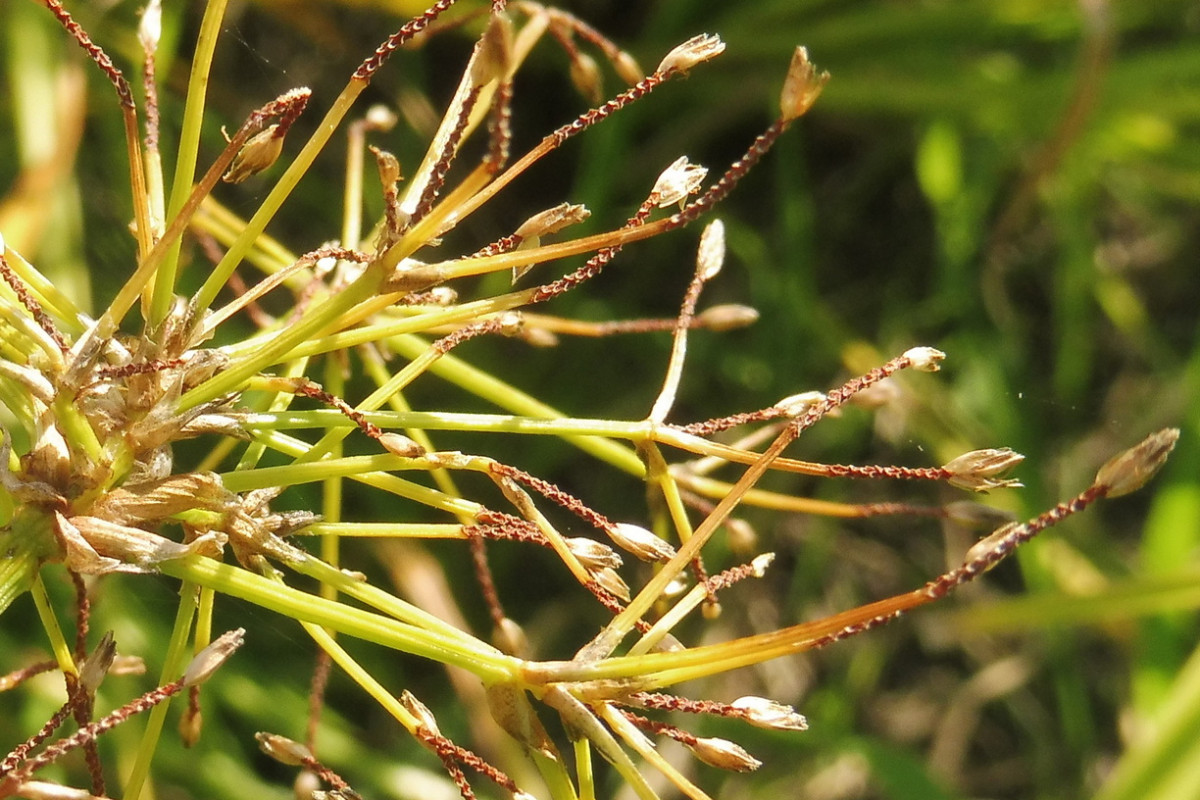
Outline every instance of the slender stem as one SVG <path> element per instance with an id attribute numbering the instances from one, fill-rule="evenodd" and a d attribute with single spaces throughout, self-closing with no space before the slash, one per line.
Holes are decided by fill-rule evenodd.
<path id="1" fill-rule="evenodd" d="M 164 659 L 159 684 L 163 685 L 182 673 L 187 655 L 187 642 L 196 608 L 196 586 L 185 580 L 180 589 L 180 601 L 173 629 Z M 152 759 L 156 751 L 169 706 L 169 701 L 156 705 L 149 715 L 136 758 L 125 787 L 124 799 L 137 800 L 148 777 Z"/>
<path id="2" fill-rule="evenodd" d="M 182 126 L 167 216 L 172 217 L 180 212 L 191 190 L 198 158 L 202 124 L 212 61 L 228 0 L 209 0 L 206 5 L 191 66 Z M 156 272 L 150 311 L 151 328 L 160 325 L 171 305 L 176 279 L 181 242 L 177 239 L 170 247 Z"/>
<path id="3" fill-rule="evenodd" d="M 488 683 L 512 681 L 519 672 L 520 662 L 478 641 L 473 648 L 465 648 L 462 641 L 415 627 L 389 618 L 293 589 L 242 569 L 199 556 L 189 556 L 164 562 L 160 566 L 162 572 L 246 601 L 302 622 L 310 622 L 341 633 L 415 655 L 464 668 Z"/>
<path id="4" fill-rule="evenodd" d="M 233 271 L 242 260 L 319 154 L 324 148 L 345 115 L 367 85 L 367 80 L 352 78 L 339 95 L 308 141 L 264 200 L 257 211 L 207 279 L 195 297 L 195 303 L 200 310 L 209 308 Z"/>
<path id="5" fill-rule="evenodd" d="M 39 574 L 34 574 L 30 590 L 42 625 L 50 641 L 51 648 L 60 668 L 64 674 L 78 677 L 78 669 L 72 654 L 72 648 L 64 636 L 52 606 L 44 584 Z"/>

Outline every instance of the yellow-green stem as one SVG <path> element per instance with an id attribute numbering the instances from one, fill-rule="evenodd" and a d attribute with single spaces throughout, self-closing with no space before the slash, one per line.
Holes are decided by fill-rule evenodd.
<path id="1" fill-rule="evenodd" d="M 228 0 L 208 0 L 202 20 L 190 71 L 187 95 L 168 211 L 169 218 L 179 213 L 188 198 L 194 178 L 211 65 Z M 171 246 L 155 274 L 150 313 L 151 327 L 157 327 L 165 317 L 170 308 L 174 292 L 181 243 L 177 240 Z"/>
<path id="2" fill-rule="evenodd" d="M 181 675 L 184 667 L 189 633 L 196 608 L 196 586 L 185 580 L 180 589 L 180 602 L 159 679 L 161 686 Z M 148 717 L 135 762 L 126 783 L 124 795 L 125 800 L 137 800 L 148 777 L 152 759 L 157 747 L 170 703 L 169 699 L 153 708 Z"/>

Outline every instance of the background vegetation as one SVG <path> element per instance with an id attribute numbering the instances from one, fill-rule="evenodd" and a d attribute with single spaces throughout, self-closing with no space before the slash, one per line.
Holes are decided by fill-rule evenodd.
<path id="1" fill-rule="evenodd" d="M 1008 445 L 1029 457 L 1019 474 L 1027 487 L 990 501 L 1027 517 L 1084 486 L 1106 456 L 1169 423 L 1185 430 L 1171 463 L 1150 490 L 1073 520 L 974 587 L 915 617 L 819 653 L 728 676 L 704 692 L 727 700 L 752 691 L 797 705 L 813 729 L 804 735 L 721 729 L 767 762 L 754 776 L 703 776 L 721 797 L 1194 797 L 1200 753 L 1182 732 L 1200 725 L 1196 607 L 1200 604 L 1196 278 L 1200 190 L 1200 49 L 1193 44 L 1200 19 L 1194 2 L 778 0 L 720 4 L 675 0 L 630 4 L 591 0 L 561 4 L 626 45 L 647 66 L 692 33 L 719 32 L 727 55 L 586 135 L 513 189 L 513 202 L 469 232 L 476 244 L 492 240 L 534 211 L 563 200 L 588 203 L 597 231 L 626 216 L 665 165 L 682 153 L 719 171 L 769 119 L 791 48 L 801 42 L 834 77 L 816 108 L 718 212 L 727 225 L 732 258 L 705 302 L 747 302 L 763 317 L 743 332 L 696 335 L 675 419 L 692 420 L 767 405 L 798 390 L 823 388 L 918 343 L 950 354 L 941 378 L 904 383 L 903 394 L 881 410 L 854 409 L 806 434 L 796 452 L 836 463 L 938 464 L 968 448 Z M 109 92 L 35 3 L 0 6 L 5 70 L 0 183 L 11 187 L 0 211 L 0 230 L 60 281 L 90 285 L 98 308 L 132 264 L 122 135 Z M 967 548 L 928 522 L 843 522 L 761 515 L 750 520 L 780 558 L 765 584 L 729 595 L 723 616 L 700 635 L 715 639 L 826 614 L 918 585 Z M 163 747 L 164 797 L 284 797 L 291 776 L 254 753 L 254 729 L 301 735 L 311 644 L 288 622 L 226 601 L 220 615 L 252 629 L 250 643 L 210 689 L 201 756 Z M 333 95 L 362 55 L 419 3 L 371 1 L 288 3 L 262 1 L 231 15 L 218 55 L 211 102 L 232 129 L 251 108 L 295 85 L 312 85 L 316 103 Z M 570 341 L 545 351 L 509 341 L 473 341 L 462 354 L 576 416 L 643 417 L 658 389 L 670 339 Z M 334 682 L 321 751 L 369 797 L 441 797 L 437 765 L 346 684 Z M 554 313 L 594 319 L 673 315 L 692 269 L 694 231 L 631 247 L 599 284 L 555 302 Z M 494 548 L 501 590 L 543 656 L 563 655 L 593 632 L 601 615 L 562 575 L 515 549 Z M 386 141 L 404 164 L 415 164 L 429 137 L 422 108 L 441 109 L 468 53 L 469 40 L 452 33 L 400 58 L 373 83 L 371 100 L 399 107 L 406 121 Z M 520 440 L 491 454 L 573 490 L 616 520 L 645 517 L 641 488 L 556 444 Z M 371 554 L 405 594 L 455 598 L 472 624 L 484 623 L 462 547 L 393 547 Z M 567 59 L 547 44 L 516 88 L 517 151 L 586 107 L 566 79 Z M 300 188 L 273 234 L 304 251 L 337 234 L 342 158 L 332 151 Z M 142 580 L 120 608 L 99 603 L 96 626 L 116 628 L 123 650 L 151 653 L 171 624 L 174 584 Z M 440 667 L 363 651 L 359 657 L 428 701 L 452 736 L 497 749 L 451 691 Z M 125 63 L 136 63 L 135 3 L 71 4 L 86 28 Z M 958 500 L 919 487 L 777 480 L 776 487 L 828 499 Z M 0 695 L 0 738 L 15 742 L 57 706 L 57 685 L 45 684 L 45 697 Z M 168 6 L 167 83 L 180 87 L 198 11 Z M 39 645 L 31 610 L 13 607 L 0 629 L 5 665 Z M 415 407 L 475 410 L 432 385 L 414 388 Z M 254 207 L 253 181 L 224 197 L 234 209 Z M 42 185 L 12 184 L 21 168 L 40 163 Z M 181 108 L 169 92 L 162 111 L 169 127 Z M 107 744 L 117 761 L 135 730 Z"/>

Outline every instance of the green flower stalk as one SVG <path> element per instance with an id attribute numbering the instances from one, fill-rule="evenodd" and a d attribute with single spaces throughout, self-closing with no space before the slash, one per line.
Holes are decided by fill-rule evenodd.
<path id="1" fill-rule="evenodd" d="M 697 36 L 669 52 L 648 76 L 619 47 L 572 14 L 527 2 L 494 2 L 445 115 L 415 174 L 401 183 L 399 160 L 364 139 L 392 124 L 355 103 L 395 50 L 411 42 L 455 4 L 441 0 L 388 37 L 352 74 L 296 154 L 287 133 L 307 107 L 329 101 L 299 87 L 261 105 L 224 143 L 203 141 L 209 71 L 222 29 L 224 2 L 208 2 L 192 59 L 181 131 L 159 129 L 154 62 L 161 35 L 158 3 L 149 4 L 141 34 L 146 92 L 145 130 L 124 75 L 56 0 L 43 2 L 116 88 L 126 132 L 137 256 L 110 304 L 93 318 L 12 248 L 0 251 L 0 397 L 5 411 L 0 464 L 0 613 L 30 591 L 72 698 L 38 738 L 10 753 L 0 771 L 0 798 L 54 793 L 33 774 L 145 710 L 152 714 L 122 796 L 135 798 L 149 779 L 169 698 L 186 692 L 185 740 L 200 737 L 199 688 L 242 642 L 241 630 L 209 642 L 214 614 L 233 598 L 300 625 L 322 654 L 313 688 L 309 742 L 260 733 L 259 744 L 275 760 L 304 770 L 308 796 L 353 797 L 353 767 L 343 777 L 317 757 L 314 740 L 329 664 L 347 676 L 438 761 L 465 799 L 479 776 L 511 797 L 593 798 L 600 785 L 591 755 L 601 754 L 640 798 L 660 796 L 642 770 L 649 764 L 689 798 L 706 797 L 693 775 L 657 752 L 650 736 L 674 738 L 705 764 L 741 773 L 762 763 L 739 744 L 633 714 L 629 708 L 702 713 L 776 730 L 803 731 L 806 720 L 786 705 L 753 696 L 728 703 L 646 693 L 834 642 L 884 623 L 975 578 L 1040 531 L 1102 498 L 1138 489 L 1162 464 L 1178 433 L 1166 430 L 1108 464 L 1083 494 L 1029 521 L 1002 526 L 969 552 L 965 563 L 915 590 L 808 623 L 713 644 L 684 646 L 673 632 L 698 607 L 715 614 L 719 592 L 769 569 L 770 552 L 709 574 L 712 540 L 745 504 L 845 517 L 956 512 L 901 504 L 851 504 L 797 497 L 757 487 L 770 470 L 817 476 L 936 481 L 979 491 L 1017 486 L 1003 475 L 1022 458 L 1006 448 L 973 451 L 940 467 L 852 466 L 801 461 L 782 454 L 804 431 L 866 390 L 904 371 L 936 372 L 942 352 L 916 347 L 831 391 L 796 394 L 768 408 L 686 425 L 671 424 L 693 329 L 736 327 L 755 318 L 743 307 L 699 308 L 704 287 L 719 276 L 726 250 L 723 224 L 708 222 L 678 318 L 597 325 L 526 311 L 593 282 L 626 245 L 683 228 L 712 212 L 793 123 L 809 111 L 829 80 L 798 47 L 785 77 L 777 117 L 707 189 L 707 170 L 682 158 L 667 167 L 626 221 L 597 234 L 572 234 L 590 212 L 567 202 L 538 212 L 508 235 L 449 258 L 439 243 L 546 155 L 675 78 L 699 69 L 726 49 L 716 35 Z M 450 352 L 475 337 L 507 336 L 545 345 L 561 335 L 602 335 L 627 330 L 671 330 L 674 342 L 660 393 L 643 420 L 590 420 L 565 415 Z M 160 687 L 95 722 L 88 722 L 97 661 L 87 657 L 88 591 L 76 599 L 77 643 L 71 646 L 41 575 L 62 568 L 75 577 L 166 575 L 182 584 Z M 611 618 L 575 655 L 535 661 L 490 572 L 486 546 L 497 540 L 547 550 Z M 342 563 L 342 542 L 353 538 L 461 540 L 500 646 L 368 577 L 379 565 Z M 656 511 L 637 521 L 614 521 L 577 494 L 491 455 L 440 448 L 442 431 L 553 437 L 647 483 Z M 359 655 L 362 643 L 460 669 L 482 684 L 488 713 L 539 771 L 492 763 L 443 734 L 432 711 L 405 688 L 385 685 Z M 369 147 L 379 167 L 383 212 L 372 230 L 360 237 L 361 170 L 351 170 L 342 240 L 299 254 L 264 233 L 342 126 L 350 129 L 350 165 L 361 165 Z M 570 59 L 571 78 L 589 97 L 602 89 L 604 64 L 631 85 L 553 132 L 509 163 L 515 73 L 542 39 L 558 40 Z M 403 393 L 412 385 L 440 378 L 496 406 L 492 414 L 411 410 Z M 404 498 L 423 520 L 345 519 L 347 481 L 369 496 Z M 283 171 L 247 221 L 219 202 L 223 183 L 270 181 L 279 161 Z M 522 284 L 536 265 L 559 276 L 468 299 L 468 277 L 500 272 Z M 294 486 L 320 485 L 320 507 L 289 511 Z M 185 255 L 197 240 L 216 252 L 206 276 Z M 454 168 L 479 138 L 485 155 L 459 180 Z M 355 402 L 347 365 L 376 387 Z M 70 712 L 83 719 L 79 732 L 49 741 Z M 173 139 L 174 171 L 165 176 L 158 139 Z M 458 487 L 481 475 L 494 491 L 468 496 Z M 707 476 L 719 464 L 743 468 L 731 483 Z M 93 796 L 106 794 L 98 760 L 87 775 Z M 733 444 L 712 437 L 740 425 L 755 431 Z M 654 566 L 646 581 L 625 564 L 628 555 Z M 245 264 L 263 273 L 252 286 L 236 275 Z M 220 154 L 201 172 L 200 153 L 215 144 Z M 581 266 L 558 263 L 577 253 L 588 256 Z M 673 462 L 675 450 L 701 460 Z"/>

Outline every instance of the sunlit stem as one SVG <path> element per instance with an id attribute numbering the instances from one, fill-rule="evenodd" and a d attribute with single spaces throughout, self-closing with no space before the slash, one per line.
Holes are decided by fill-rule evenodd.
<path id="1" fill-rule="evenodd" d="M 41 577 L 38 573 L 34 576 L 30 590 L 40 620 L 50 642 L 51 648 L 60 669 L 65 674 L 78 677 L 78 669 L 71 651 L 71 647 L 64 636 Z"/>
<path id="2" fill-rule="evenodd" d="M 384 385 L 390 377 L 383 360 L 375 348 L 363 348 L 362 359 L 365 367 L 372 380 L 379 386 Z M 432 471 L 431 475 L 439 489 L 448 496 L 461 497 L 462 495 L 448 470 L 440 468 Z M 436 449 L 429 435 L 423 428 L 412 426 L 405 430 L 406 434 L 430 453 Z M 412 413 L 409 405 L 401 393 L 397 392 L 388 398 L 388 403 L 397 414 Z M 469 524 L 473 521 L 464 514 L 459 514 L 459 520 L 464 524 Z"/>
<path id="3" fill-rule="evenodd" d="M 19 252 L 4 244 L 3 254 L 13 272 L 19 277 L 48 312 L 54 315 L 58 324 L 64 333 L 77 335 L 83 332 L 86 326 L 84 315 L 77 305 L 51 281 L 31 264 Z"/>
<path id="4" fill-rule="evenodd" d="M 460 523 L 447 523 L 351 522 L 331 523 L 323 521 L 306 526 L 303 530 L 297 532 L 295 536 L 315 536 L 334 535 L 353 538 L 388 538 L 453 539 L 464 540 L 468 537 Z"/>
<path id="5" fill-rule="evenodd" d="M 249 354 L 223 371 L 184 394 L 177 403 L 177 411 L 182 412 L 228 393 L 241 389 L 249 378 L 264 368 L 288 356 L 297 345 L 330 325 L 344 312 L 377 291 L 381 278 L 379 271 L 372 265 L 341 293 L 332 296 L 311 309 L 299 320 L 264 343 L 258 352 Z"/>
<path id="6" fill-rule="evenodd" d="M 128 106 L 122 105 L 122 111 L 127 149 L 130 166 L 130 185 L 135 215 L 136 235 L 138 246 L 139 258 L 145 258 L 152 246 L 152 224 L 141 149 L 136 110 L 132 105 Z"/>
<path id="7" fill-rule="evenodd" d="M 411 734 L 415 734 L 420 723 L 397 699 L 394 694 L 384 687 L 360 664 L 341 647 L 330 632 L 318 625 L 301 621 L 302 627 L 342 670 L 398 721 Z M 281 575 L 272 569 L 267 578 L 284 587 Z"/>
<path id="8" fill-rule="evenodd" d="M 341 92 L 312 135 L 261 204 L 242 232 L 213 270 L 195 297 L 196 305 L 202 309 L 209 307 L 236 267 L 247 253 L 327 143 L 350 108 L 367 85 L 365 80 L 352 78 Z"/>
<path id="9" fill-rule="evenodd" d="M 384 687 L 363 667 L 346 652 L 326 630 L 315 624 L 302 622 L 303 627 L 320 647 L 327 653 L 339 667 L 402 725 L 410 733 L 415 733 L 420 722 Z"/>
<path id="10" fill-rule="evenodd" d="M 595 789 L 595 779 L 592 762 L 592 749 L 589 741 L 585 736 L 572 740 L 574 753 L 579 792 L 579 800 L 596 800 Z"/>
<path id="11" fill-rule="evenodd" d="M 654 604 L 669 584 L 697 556 L 716 530 L 740 503 L 745 493 L 754 486 L 770 467 L 772 462 L 798 435 L 797 427 L 789 424 L 772 444 L 743 474 L 728 494 L 724 496 L 687 542 L 682 544 L 676 555 L 649 581 L 627 607 L 610 622 L 603 631 L 577 654 L 576 659 L 583 661 L 603 658 L 611 653 L 633 626 Z"/>
<path id="12" fill-rule="evenodd" d="M 322 515 L 325 520 L 335 523 L 342 519 L 343 481 L 341 477 L 332 476 L 322 481 Z M 340 397 L 345 394 L 344 364 L 342 358 L 333 357 L 325 362 L 324 388 L 334 395 Z M 321 539 L 321 559 L 335 568 L 340 565 L 340 541 L 336 535 L 326 535 Z M 321 586 L 322 596 L 330 600 L 335 599 L 337 594 L 336 587 L 324 582 Z M 333 445 L 330 450 L 331 456 L 335 458 L 342 456 L 343 450 L 340 442 Z"/>
<path id="13" fill-rule="evenodd" d="M 482 643 L 472 635 L 455 627 L 434 615 L 398 597 L 349 575 L 318 559 L 306 558 L 288 565 L 291 569 L 332 587 L 340 592 L 405 623 L 436 633 L 449 639 L 457 640 L 465 649 L 485 647 L 491 652 L 499 652 Z"/>
<path id="14" fill-rule="evenodd" d="M 370 461 L 384 456 L 366 456 L 340 459 L 333 463 L 327 462 L 256 469 L 246 473 L 236 472 L 224 474 L 230 481 L 247 489 L 269 487 L 272 483 L 264 483 L 256 478 L 246 482 L 238 476 L 246 474 L 254 476 L 268 469 L 273 471 L 266 480 L 277 481 L 277 485 L 290 485 L 293 479 L 300 483 L 319 481 L 336 474 L 344 476 L 381 490 L 457 516 L 468 515 L 474 516 L 484 509 L 480 505 L 456 496 L 448 496 L 434 489 L 401 479 L 394 475 L 372 470 L 382 464 L 398 468 L 400 461 Z M 294 457 L 306 451 L 307 445 L 299 440 L 276 433 L 262 435 L 259 439 L 278 451 Z M 290 471 L 301 470 L 298 474 Z"/>
<path id="15" fill-rule="evenodd" d="M 167 216 L 173 217 L 181 211 L 190 193 L 197 163 L 204 111 L 211 66 L 228 0 L 209 0 L 206 5 L 191 65 L 188 88 Z M 176 279 L 181 241 L 177 238 L 170 246 L 155 274 L 149 321 L 152 328 L 161 324 L 171 305 Z"/>
<path id="16" fill-rule="evenodd" d="M 659 448 L 652 442 L 647 442 L 640 447 L 648 466 L 648 480 L 659 489 L 665 501 L 680 542 L 687 542 L 692 534 L 692 527 L 682 498 L 675 480 Z"/>
<path id="17" fill-rule="evenodd" d="M 165 684 L 182 673 L 187 655 L 187 640 L 196 606 L 196 586 L 185 579 L 180 590 L 180 602 L 160 675 L 160 685 Z M 168 701 L 155 706 L 149 715 L 135 761 L 125 785 L 124 797 L 128 800 L 137 800 L 148 777 L 152 759 L 157 748 L 169 705 Z"/>
<path id="18" fill-rule="evenodd" d="M 362 203 L 364 156 L 366 141 L 367 124 L 365 120 L 359 120 L 350 124 L 347 129 L 346 171 L 343 192 L 343 215 L 341 239 L 342 246 L 349 248 L 358 248 L 361 238 L 363 207 Z"/>
<path id="19" fill-rule="evenodd" d="M 401 391 L 413 380 L 425 372 L 431 364 L 444 354 L 435 348 L 429 347 L 424 353 L 389 378 L 358 405 L 356 411 L 375 411 L 397 393 Z M 346 429 L 335 429 L 329 431 L 303 455 L 296 460 L 297 464 L 314 461 L 336 453 L 337 445 L 351 432 Z"/>
<path id="20" fill-rule="evenodd" d="M 74 448 L 78 448 L 96 463 L 103 460 L 103 446 L 98 439 L 87 418 L 76 403 L 74 395 L 64 390 L 55 398 L 54 409 L 61 431 Z"/>
<path id="21" fill-rule="evenodd" d="M 588 738 L 594 747 L 612 764 L 641 800 L 659 800 L 658 796 L 614 736 L 599 720 L 590 709 L 560 686 L 552 686 L 544 693 L 541 699 L 561 714 L 567 725 Z"/>
<path id="22" fill-rule="evenodd" d="M 628 655 L 633 656 L 641 655 L 649 652 L 684 618 L 693 610 L 708 598 L 709 592 L 705 584 L 696 584 L 686 594 L 675 603 L 668 612 L 658 619 L 650 629 L 628 650 Z"/>
<path id="23" fill-rule="evenodd" d="M 159 567 L 166 574 L 212 588 L 218 592 L 241 599 L 301 622 L 308 622 L 393 649 L 466 669 L 486 682 L 512 681 L 522 662 L 477 641 L 469 649 L 460 641 L 386 617 L 296 590 L 245 570 L 197 555 L 163 562 Z"/>
<path id="24" fill-rule="evenodd" d="M 566 415 L 485 371 L 481 370 L 450 354 L 436 361 L 430 368 L 430 372 L 490 402 L 515 414 L 544 419 L 564 419 Z M 625 446 L 604 438 L 589 436 L 564 436 L 563 440 L 628 473 L 639 477 L 644 474 L 644 467 L 634 452 Z M 416 358 L 429 345 L 417 335 L 391 338 L 387 345 L 399 354 L 409 358 Z"/>
<path id="25" fill-rule="evenodd" d="M 267 447 L 267 443 L 263 441 L 257 441 L 249 444 L 238 461 L 236 471 L 251 470 L 255 469 Z M 262 400 L 273 413 L 287 410 L 295 395 L 287 392 L 278 392 Z M 308 369 L 309 359 L 300 358 L 286 364 L 282 377 L 290 378 L 303 376 Z M 214 470 L 219 462 L 213 464 Z"/>
<path id="26" fill-rule="evenodd" d="M 743 503 L 757 507 L 794 513 L 802 513 L 843 518 L 859 518 L 871 515 L 863 505 L 794 496 L 760 489 L 750 489 L 743 495 Z M 677 484 L 701 496 L 716 500 L 727 496 L 733 489 L 733 485 L 723 481 L 694 476 L 685 471 L 679 470 L 674 472 Z"/>
<path id="27" fill-rule="evenodd" d="M 179 240 L 193 215 L 229 165 L 242 145 L 253 131 L 249 126 L 243 125 L 234 135 L 216 160 L 191 192 L 181 208 L 172 218 L 162 236 L 154 246 L 139 262 L 137 269 L 117 293 L 96 323 L 76 345 L 74 351 L 78 353 L 87 352 L 92 343 L 92 338 L 108 339 L 114 334 L 123 318 L 155 276 L 159 267 L 169 251 Z"/>
<path id="28" fill-rule="evenodd" d="M 550 261 L 599 250 L 603 248 L 622 246 L 649 238 L 685 224 L 679 214 L 637 226 L 620 228 L 563 242 L 512 251 L 499 254 L 432 264 L 425 268 L 430 276 L 440 281 L 452 280 L 457 278 L 523 268 Z"/>
<path id="29" fill-rule="evenodd" d="M 659 753 L 651 741 L 612 704 L 604 703 L 597 708 L 597 712 L 620 737 L 650 764 L 660 771 L 682 792 L 692 800 L 711 800 L 711 798 Z"/>

